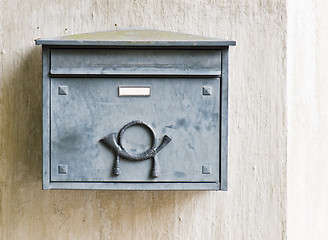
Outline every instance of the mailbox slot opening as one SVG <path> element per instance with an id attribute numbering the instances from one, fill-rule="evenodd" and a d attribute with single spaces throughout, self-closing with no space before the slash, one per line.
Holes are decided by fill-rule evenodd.
<path id="1" fill-rule="evenodd" d="M 50 75 L 131 75 L 135 76 L 139 75 L 168 76 L 221 76 L 221 50 L 215 49 L 127 49 L 73 49 L 69 49 L 51 48 L 51 64 Z"/>

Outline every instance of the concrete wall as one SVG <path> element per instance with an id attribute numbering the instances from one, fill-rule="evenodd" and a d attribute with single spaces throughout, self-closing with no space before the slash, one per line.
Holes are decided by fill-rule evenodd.
<path id="1" fill-rule="evenodd" d="M 328 2 L 324 0 L 288 0 L 288 42 L 287 46 L 288 72 L 287 76 L 288 88 L 288 194 L 288 239 L 294 240 L 307 239 L 324 240 L 328 239 L 328 163 L 327 159 L 328 153 L 328 83 L 327 79 L 328 55 Z"/>
<path id="2" fill-rule="evenodd" d="M 264 239 L 269 240 L 286 239 L 286 175 L 287 137 L 286 114 L 286 11 L 285 0 L 206 0 L 153 1 L 139 0 L 39 1 L 0 0 L 0 159 L 0 239 L 181 239 L 228 239 L 232 240 L 249 239 Z M 231 48 L 230 63 L 229 176 L 229 192 L 137 192 L 103 191 L 41 191 L 42 168 L 41 83 L 41 47 L 34 45 L 34 38 L 47 37 L 128 27 L 134 26 L 198 34 L 236 40 L 238 46 Z"/>

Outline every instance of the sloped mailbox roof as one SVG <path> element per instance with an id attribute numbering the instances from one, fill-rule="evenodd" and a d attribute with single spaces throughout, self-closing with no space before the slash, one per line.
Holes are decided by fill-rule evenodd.
<path id="1" fill-rule="evenodd" d="M 64 36 L 55 38 L 35 39 L 37 45 L 85 45 L 114 46 L 207 46 L 211 47 L 220 46 L 232 46 L 236 45 L 236 41 L 222 40 L 189 34 L 185 34 L 174 32 L 137 28 L 129 28 L 131 29 L 126 29 L 102 32 L 97 32 Z"/>

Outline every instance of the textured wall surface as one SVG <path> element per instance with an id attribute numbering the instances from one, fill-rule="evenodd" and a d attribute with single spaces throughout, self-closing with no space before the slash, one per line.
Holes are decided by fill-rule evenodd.
<path id="1" fill-rule="evenodd" d="M 206 0 L 158 1 L 142 0 L 38 1 L 0 0 L 0 159 L 0 239 L 200 239 L 227 239 L 234 240 L 247 239 L 286 240 L 286 168 L 287 142 L 286 119 L 286 11 L 285 0 Z M 48 37 L 121 28 L 135 26 L 190 33 L 236 40 L 237 46 L 231 48 L 230 62 L 229 149 L 229 173 L 228 192 L 146 192 L 42 190 L 42 157 L 41 46 L 34 46 L 34 38 Z"/>
<path id="2" fill-rule="evenodd" d="M 288 144 L 288 233 L 288 239 L 295 240 L 305 240 L 309 239 L 322 240 L 328 239 L 328 157 L 328 93 L 328 83 L 327 79 L 328 55 L 328 2 L 324 0 L 290 0 L 288 4 L 288 49 L 287 53 L 288 65 Z"/>

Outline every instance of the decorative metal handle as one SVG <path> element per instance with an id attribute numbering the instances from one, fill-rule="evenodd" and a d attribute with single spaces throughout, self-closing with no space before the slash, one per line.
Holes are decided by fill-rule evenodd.
<path id="1" fill-rule="evenodd" d="M 136 120 L 130 122 L 121 128 L 118 134 L 116 133 L 112 133 L 106 136 L 99 141 L 103 142 L 106 145 L 116 153 L 116 158 L 114 162 L 113 170 L 113 174 L 117 176 L 120 174 L 120 169 L 119 165 L 120 157 L 126 159 L 134 161 L 140 161 L 149 159 L 153 160 L 151 175 L 154 178 L 158 177 L 158 167 L 157 169 L 158 161 L 156 155 L 172 140 L 169 136 L 165 135 L 160 145 L 158 147 L 155 133 L 153 129 L 149 125 L 142 121 Z M 137 125 L 144 126 L 151 132 L 152 136 L 152 147 L 142 153 L 133 155 L 131 154 L 123 147 L 121 139 L 125 131 L 129 128 Z"/>

